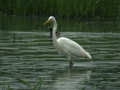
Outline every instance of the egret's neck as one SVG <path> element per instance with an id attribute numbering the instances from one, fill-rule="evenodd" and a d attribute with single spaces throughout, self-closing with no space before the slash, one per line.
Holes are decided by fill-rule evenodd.
<path id="1" fill-rule="evenodd" d="M 57 24 L 56 19 L 53 23 L 53 29 L 52 34 L 53 36 L 52 37 L 53 43 L 56 48 L 59 48 L 59 45 L 57 41 L 56 30 L 57 32 Z"/>
<path id="2" fill-rule="evenodd" d="M 52 33 L 53 37 L 52 38 L 54 42 L 57 42 L 56 32 L 57 30 L 57 24 L 56 20 L 54 20 L 53 25 L 53 29 Z"/>

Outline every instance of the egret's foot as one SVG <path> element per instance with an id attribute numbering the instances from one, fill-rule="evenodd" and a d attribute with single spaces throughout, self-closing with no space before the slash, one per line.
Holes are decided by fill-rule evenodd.
<path id="1" fill-rule="evenodd" d="M 69 67 L 72 68 L 73 64 L 73 62 L 71 61 L 69 61 Z"/>

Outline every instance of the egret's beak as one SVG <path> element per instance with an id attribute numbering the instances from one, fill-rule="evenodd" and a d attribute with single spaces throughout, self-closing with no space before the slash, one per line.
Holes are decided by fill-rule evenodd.
<path id="1" fill-rule="evenodd" d="M 45 25 L 49 23 L 51 21 L 49 19 L 42 24 Z"/>

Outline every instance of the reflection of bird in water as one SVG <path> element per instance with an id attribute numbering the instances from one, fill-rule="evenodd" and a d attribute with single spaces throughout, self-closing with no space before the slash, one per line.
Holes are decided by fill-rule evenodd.
<path id="1" fill-rule="evenodd" d="M 90 70 L 85 70 L 81 71 L 80 67 L 76 67 L 78 68 L 72 68 L 74 69 L 70 71 L 72 72 L 67 72 L 66 70 L 62 72 L 57 73 L 56 76 L 53 77 L 54 79 L 53 83 L 52 81 L 50 85 L 52 87 L 49 89 L 54 90 L 89 90 L 87 88 L 89 87 L 88 84 L 91 78 L 92 71 Z M 92 90 L 91 88 L 90 90 Z"/>
<path id="2" fill-rule="evenodd" d="M 50 33 L 50 38 L 52 38 L 53 34 L 52 36 L 52 31 L 53 31 L 52 27 L 49 27 Z M 60 36 L 60 32 L 57 32 L 56 30 L 56 36 L 59 37 Z"/>
<path id="3" fill-rule="evenodd" d="M 82 57 L 92 59 L 91 55 L 80 46 L 79 44 L 72 40 L 68 38 L 62 37 L 57 38 L 56 34 L 57 28 L 57 24 L 56 20 L 54 16 L 50 16 L 46 22 L 43 24 L 46 24 L 50 22 L 53 24 L 52 33 L 52 37 L 53 43 L 56 48 L 58 52 L 64 54 L 66 57 L 67 55 L 67 57 L 69 61 L 69 66 L 71 67 L 73 65 L 72 60 L 73 57 L 77 57 L 78 58 Z"/>

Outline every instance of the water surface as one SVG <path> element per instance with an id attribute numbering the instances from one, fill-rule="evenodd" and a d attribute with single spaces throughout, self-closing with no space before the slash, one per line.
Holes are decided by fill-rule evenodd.
<path id="1" fill-rule="evenodd" d="M 94 22 L 68 21 L 62 22 L 57 19 L 58 23 L 59 31 L 61 32 L 61 36 L 65 36 L 74 40 L 84 47 L 86 50 L 90 52 L 94 59 L 90 60 L 78 58 L 74 59 L 74 65 L 72 69 L 68 69 L 68 60 L 63 56 L 58 55 L 54 47 L 53 46 L 52 41 L 49 37 L 49 34 L 47 26 L 43 26 L 41 23 L 44 21 L 37 17 L 12 17 L 4 16 L 0 18 L 0 90 L 7 90 L 8 84 L 10 81 L 10 85 L 13 90 L 31 90 L 22 84 L 16 79 L 22 79 L 34 86 L 39 80 L 41 77 L 43 80 L 41 90 L 120 90 L 120 42 L 119 23 L 112 22 L 108 21 L 104 22 Z"/>
<path id="2" fill-rule="evenodd" d="M 85 49 L 91 53 L 93 57 L 92 61 L 81 59 L 78 58 L 74 60 L 74 65 L 72 69 L 68 69 L 68 62 L 66 58 L 57 54 L 55 49 L 52 44 L 51 40 L 49 37 L 49 33 L 47 32 L 36 31 L 32 32 L 28 31 L 1 31 L 0 34 L 0 89 L 4 89 L 3 88 L 7 90 L 8 83 L 10 80 L 11 87 L 15 90 L 30 90 L 15 79 L 19 78 L 22 79 L 28 82 L 33 85 L 37 82 L 39 82 L 39 78 L 42 77 L 43 81 L 41 88 L 41 90 L 120 90 L 120 47 L 119 49 L 120 43 L 120 33 L 112 33 L 106 32 L 108 33 L 82 32 L 61 32 L 61 35 L 70 38 L 74 40 L 84 47 Z"/>

